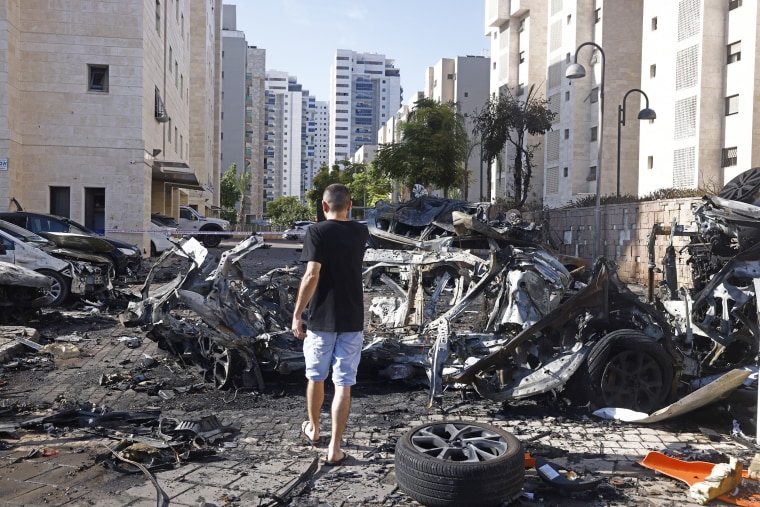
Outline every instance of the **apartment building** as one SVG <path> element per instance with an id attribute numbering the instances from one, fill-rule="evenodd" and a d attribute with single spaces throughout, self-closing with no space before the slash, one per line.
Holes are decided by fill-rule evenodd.
<path id="1" fill-rule="evenodd" d="M 265 130 L 265 153 L 266 161 L 265 190 L 267 202 L 282 196 L 294 196 L 303 201 L 305 197 L 305 192 L 311 188 L 311 182 L 324 157 L 324 143 L 319 149 L 317 143 L 324 140 L 324 132 L 326 120 L 324 116 L 324 103 L 317 107 L 318 102 L 297 82 L 297 78 L 281 71 L 270 70 L 266 72 Z"/>
<path id="2" fill-rule="evenodd" d="M 506 86 L 516 98 L 526 97 L 532 86 L 534 95 L 544 98 L 556 116 L 551 130 L 546 135 L 529 139 L 528 144 L 542 143 L 535 153 L 530 202 L 551 207 L 560 206 L 580 197 L 596 193 L 601 140 L 601 195 L 614 193 L 616 188 L 616 104 L 622 100 L 627 90 L 639 87 L 641 80 L 641 31 L 642 1 L 616 2 L 597 0 L 563 0 L 510 2 L 498 0 L 488 0 L 486 4 L 486 31 L 491 39 L 492 70 L 491 93 L 498 93 Z M 628 121 L 626 129 L 626 142 L 622 156 L 626 160 L 636 157 L 640 127 L 637 121 Z M 496 168 L 492 167 L 493 197 L 502 196 L 508 183 L 511 155 L 509 151 L 504 159 L 507 166 L 501 179 Z M 621 173 L 621 193 L 636 193 L 638 185 L 638 172 L 634 166 Z M 586 78 L 570 80 L 564 75 L 569 64 L 576 63 L 576 59 L 586 70 Z"/>
<path id="3" fill-rule="evenodd" d="M 747 169 L 760 165 L 760 125 L 757 46 L 760 35 L 760 19 L 757 2 L 737 0 L 714 1 L 704 0 L 681 0 L 677 2 L 660 2 L 644 0 L 641 72 L 641 89 L 648 94 L 651 107 L 657 111 L 657 118 L 652 125 L 642 125 L 641 146 L 638 154 L 639 194 L 645 194 L 662 187 L 697 188 L 713 191 Z M 629 124 L 627 120 L 623 135 L 628 139 Z"/>
<path id="4" fill-rule="evenodd" d="M 349 159 L 364 144 L 377 144 L 377 130 L 400 108 L 402 101 L 402 90 L 400 84 L 400 69 L 395 68 L 394 60 L 387 59 L 381 54 L 356 52 L 351 50 L 340 49 L 336 51 L 335 59 L 330 71 L 329 148 L 329 164 Z"/>
<path id="5" fill-rule="evenodd" d="M 234 163 L 237 171 L 243 171 L 246 167 L 245 151 L 246 147 L 246 78 L 248 53 L 248 45 L 243 32 L 236 29 L 236 6 L 224 4 L 223 8 L 222 27 L 222 83 L 220 151 L 221 171 L 223 175 Z"/>
<path id="6" fill-rule="evenodd" d="M 245 81 L 246 85 L 245 106 L 245 168 L 251 172 L 251 187 L 249 199 L 250 207 L 246 212 L 250 214 L 248 219 L 259 220 L 263 219 L 265 206 L 265 180 L 266 174 L 265 151 L 265 106 L 266 94 L 265 90 L 266 68 L 266 50 L 248 45 Z"/>
<path id="7" fill-rule="evenodd" d="M 156 211 L 177 216 L 179 204 L 191 204 L 208 213 L 218 200 L 219 147 L 218 143 L 219 71 L 221 0 L 171 0 L 73 1 L 52 5 L 21 0 L 8 0 L 0 4 L 0 45 L 8 50 L 0 52 L 0 201 L 5 209 L 14 209 L 17 201 L 25 210 L 65 215 L 111 236 L 140 245 L 147 253 L 149 238 L 150 212 Z"/>
<path id="8" fill-rule="evenodd" d="M 469 176 L 462 189 L 462 196 L 464 200 L 480 201 L 487 200 L 487 186 L 485 182 L 489 170 L 481 162 L 481 154 L 479 138 L 473 133 L 474 119 L 488 101 L 490 89 L 490 58 L 479 56 L 464 56 L 466 57 L 445 58 L 438 61 L 435 66 L 427 68 L 425 83 L 425 96 L 441 103 L 455 103 L 458 111 L 464 117 L 466 129 L 470 138 L 470 154 L 465 166 Z"/>
<path id="9" fill-rule="evenodd" d="M 558 114 L 551 132 L 542 137 L 543 157 L 536 157 L 543 180 L 540 190 L 544 206 L 560 206 L 576 198 L 596 194 L 598 183 L 602 195 L 623 194 L 644 195 L 663 188 L 699 188 L 714 192 L 733 177 L 759 164 L 760 152 L 755 132 L 760 116 L 755 111 L 758 99 L 756 48 L 760 24 L 757 3 L 740 0 L 682 0 L 667 2 L 640 0 L 625 2 L 594 0 L 507 1 L 486 0 L 486 32 L 492 37 L 492 94 L 506 86 L 519 93 L 523 86 L 545 82 L 545 95 L 552 110 Z M 570 80 L 565 75 L 568 66 L 576 61 L 585 67 L 586 77 Z M 649 114 L 638 117 L 647 108 Z"/>

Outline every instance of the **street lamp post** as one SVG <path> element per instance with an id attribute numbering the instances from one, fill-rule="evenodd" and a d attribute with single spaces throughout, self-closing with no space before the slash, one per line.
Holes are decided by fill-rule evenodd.
<path id="1" fill-rule="evenodd" d="M 652 120 L 656 119 L 656 115 L 655 111 L 649 108 L 649 99 L 645 92 L 639 89 L 634 88 L 629 90 L 624 96 L 622 104 L 618 106 L 617 148 L 617 179 L 616 196 L 620 198 L 620 186 L 621 164 L 620 160 L 621 156 L 621 126 L 625 126 L 625 110 L 626 100 L 629 94 L 633 92 L 639 92 L 645 98 L 646 102 L 645 108 L 640 111 L 637 116 L 637 119 L 642 120 Z"/>
<path id="2" fill-rule="evenodd" d="M 599 96 L 600 107 L 597 162 L 596 173 L 596 194 L 594 216 L 594 224 L 595 228 L 594 233 L 593 255 L 594 260 L 601 254 L 601 175 L 603 128 L 604 104 L 604 82 L 606 58 L 605 54 L 601 46 L 593 42 L 584 42 L 577 47 L 574 57 L 574 62 L 567 67 L 565 74 L 568 79 L 575 79 L 585 77 L 586 73 L 585 69 L 582 65 L 578 63 L 578 53 L 584 46 L 591 45 L 598 49 L 602 57 L 601 64 L 601 78 L 599 84 L 600 91 Z"/>

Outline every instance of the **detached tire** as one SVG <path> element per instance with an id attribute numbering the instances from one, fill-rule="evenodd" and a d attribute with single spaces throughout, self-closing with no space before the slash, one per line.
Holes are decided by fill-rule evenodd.
<path id="1" fill-rule="evenodd" d="M 401 490 L 415 500 L 427 506 L 439 507 L 474 506 L 498 506 L 517 497 L 521 492 L 525 476 L 523 447 L 520 441 L 512 434 L 494 426 L 473 421 L 453 421 L 424 424 L 413 428 L 398 440 L 395 449 L 395 471 L 397 483 Z"/>
<path id="2" fill-rule="evenodd" d="M 594 346 L 587 359 L 587 380 L 584 384 L 588 390 L 590 401 L 599 407 L 614 407 L 649 413 L 663 406 L 669 394 L 674 377 L 673 360 L 659 342 L 641 332 L 633 330 L 619 330 L 607 334 Z"/>

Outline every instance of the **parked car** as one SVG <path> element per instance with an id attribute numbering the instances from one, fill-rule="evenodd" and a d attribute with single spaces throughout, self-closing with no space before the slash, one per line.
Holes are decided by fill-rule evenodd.
<path id="1" fill-rule="evenodd" d="M 170 216 L 165 215 L 158 213 L 151 213 L 151 221 L 156 224 L 163 227 L 175 228 L 175 229 L 179 227 L 179 224 L 175 218 Z"/>
<path id="2" fill-rule="evenodd" d="M 293 228 L 287 230 L 283 232 L 282 238 L 288 240 L 303 241 L 307 230 L 314 222 L 306 221 L 298 221 L 293 223 Z"/>
<path id="3" fill-rule="evenodd" d="M 150 250 L 151 257 L 154 257 L 174 247 L 174 243 L 169 239 L 177 232 L 177 227 L 169 227 L 160 221 L 152 218 L 151 225 L 151 231 L 150 235 L 151 239 Z"/>
<path id="4" fill-rule="evenodd" d="M 100 254 L 106 253 L 113 263 L 117 276 L 127 275 L 138 272 L 142 261 L 142 251 L 136 246 L 100 235 L 88 228 L 66 217 L 22 211 L 0 212 L 0 219 L 9 222 L 50 239 L 49 233 L 69 233 L 76 235 L 94 237 L 103 240 L 111 245 L 111 252 L 96 251 Z M 69 242 L 76 241 L 76 238 L 68 237 Z M 80 238 L 84 249 L 85 238 Z M 100 245 L 99 241 L 92 244 Z"/>
<path id="5" fill-rule="evenodd" d="M 226 231 L 230 231 L 230 223 L 226 220 L 203 216 L 196 210 L 188 206 L 180 206 L 180 215 L 179 224 L 182 233 L 190 234 L 193 232 L 205 232 L 208 234 L 198 234 L 193 236 L 200 240 L 206 248 L 213 248 L 218 246 L 222 239 L 227 239 L 233 236 Z"/>
<path id="6" fill-rule="evenodd" d="M 46 291 L 46 296 L 40 303 L 45 306 L 57 306 L 63 303 L 70 294 L 88 295 L 101 292 L 110 287 L 108 272 L 110 262 L 107 258 L 81 252 L 91 263 L 71 259 L 77 256 L 77 252 L 60 248 L 49 240 L 13 224 L 0 220 L 0 261 L 28 268 L 46 276 L 50 279 L 51 285 Z"/>

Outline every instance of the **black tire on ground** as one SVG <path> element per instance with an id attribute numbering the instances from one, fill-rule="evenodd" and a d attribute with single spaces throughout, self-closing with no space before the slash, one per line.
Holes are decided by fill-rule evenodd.
<path id="1" fill-rule="evenodd" d="M 218 246 L 221 242 L 221 235 L 202 235 L 202 241 L 203 245 L 207 248 L 214 248 Z"/>
<path id="2" fill-rule="evenodd" d="M 673 360 L 661 344 L 640 331 L 623 329 L 612 332 L 603 337 L 592 349 L 586 361 L 585 380 L 584 384 L 590 401 L 598 407 L 608 407 L 625 408 L 641 412 L 649 413 L 663 406 L 668 398 L 674 377 Z"/>
<path id="3" fill-rule="evenodd" d="M 520 441 L 512 434 L 494 426 L 472 421 L 443 421 L 421 425 L 411 429 L 397 441 L 395 449 L 395 473 L 399 488 L 413 499 L 427 506 L 439 507 L 472 506 L 498 506 L 517 497 L 521 492 L 525 476 L 523 447 Z"/>
<path id="4" fill-rule="evenodd" d="M 70 283 L 68 279 L 59 273 L 52 270 L 42 269 L 37 272 L 48 277 L 53 283 L 50 289 L 46 290 L 46 295 L 40 306 L 56 307 L 61 305 L 68 298 L 70 289 Z"/>

